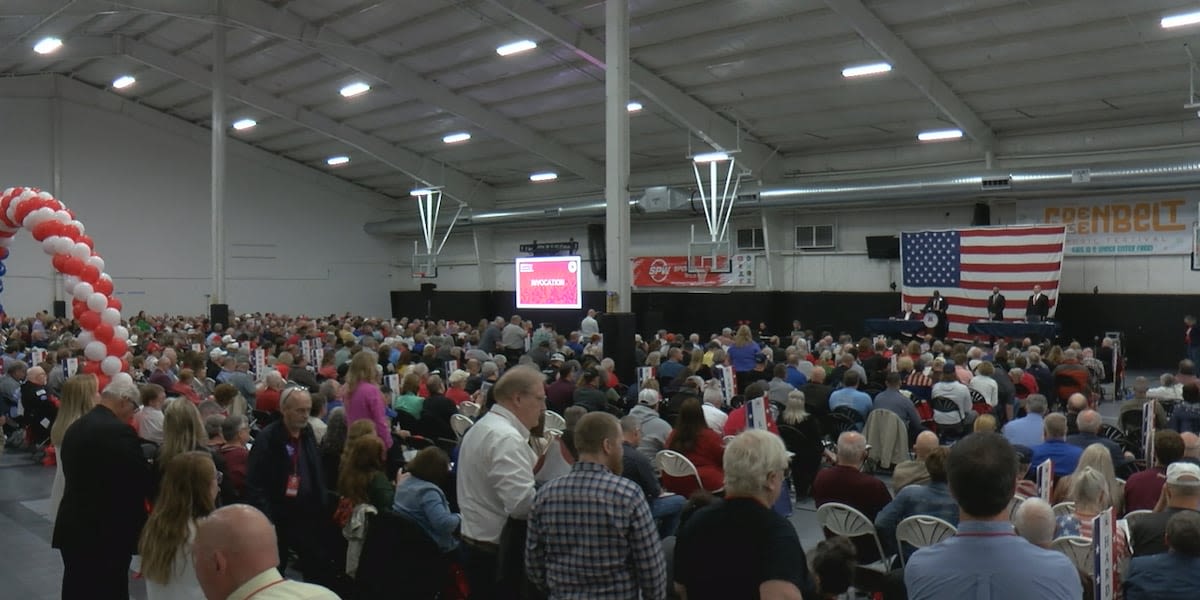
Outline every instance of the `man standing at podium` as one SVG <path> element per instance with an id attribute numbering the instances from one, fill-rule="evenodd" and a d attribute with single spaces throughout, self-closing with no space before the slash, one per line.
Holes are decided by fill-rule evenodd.
<path id="1" fill-rule="evenodd" d="M 948 303 L 946 299 L 940 295 L 940 291 L 934 290 L 931 298 L 927 302 L 923 311 L 927 313 L 932 312 L 938 316 L 938 322 L 934 330 L 935 336 L 940 339 L 945 339 L 948 329 L 948 322 L 947 315 Z"/>
<path id="2" fill-rule="evenodd" d="M 992 293 L 989 297 L 987 306 L 988 318 L 991 321 L 1003 321 L 1003 314 L 1006 304 L 1006 299 L 1000 292 L 999 287 L 993 287 Z"/>
<path id="3" fill-rule="evenodd" d="M 1040 322 L 1048 319 L 1049 303 L 1049 297 L 1041 291 L 1040 285 L 1035 285 L 1033 289 L 1033 293 L 1028 299 L 1026 311 L 1026 317 L 1029 322 Z"/>

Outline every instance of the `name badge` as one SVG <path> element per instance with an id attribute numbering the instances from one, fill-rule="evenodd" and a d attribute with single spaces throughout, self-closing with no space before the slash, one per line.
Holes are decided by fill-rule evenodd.
<path id="1" fill-rule="evenodd" d="M 285 494 L 286 497 L 291 498 L 297 497 L 300 485 L 300 480 L 298 475 L 291 475 L 288 479 Z"/>

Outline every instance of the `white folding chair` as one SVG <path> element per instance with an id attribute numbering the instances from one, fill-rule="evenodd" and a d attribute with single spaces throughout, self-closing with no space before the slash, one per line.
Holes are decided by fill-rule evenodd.
<path id="1" fill-rule="evenodd" d="M 459 405 L 458 410 L 459 414 L 472 418 L 477 417 L 480 409 L 479 405 L 477 403 L 470 401 L 465 401 Z"/>
<path id="2" fill-rule="evenodd" d="M 817 510 L 817 517 L 820 525 L 836 534 L 853 538 L 859 536 L 870 535 L 875 543 L 880 556 L 880 560 L 870 565 L 859 565 L 886 573 L 888 569 L 888 561 L 877 532 L 872 521 L 861 512 L 851 506 L 841 503 L 831 502 L 821 505 Z"/>
<path id="3" fill-rule="evenodd" d="M 1094 568 L 1092 539 L 1078 536 L 1065 536 L 1054 539 L 1051 545 L 1053 549 L 1066 555 L 1079 570 L 1090 573 Z"/>
<path id="4" fill-rule="evenodd" d="M 1026 499 L 1018 495 L 1014 495 L 1009 505 L 1009 511 L 1010 521 L 1015 521 L 1015 516 L 1017 511 L 1021 505 Z"/>
<path id="5" fill-rule="evenodd" d="M 695 466 L 688 458 L 677 452 L 665 449 L 656 453 L 655 458 L 655 464 L 658 466 L 662 473 L 674 477 L 694 477 L 699 489 L 704 489 L 703 483 Z M 718 493 L 723 491 L 723 487 L 718 490 L 708 490 L 712 493 Z"/>
<path id="6" fill-rule="evenodd" d="M 566 421 L 562 416 L 555 412 L 550 410 L 545 410 L 545 428 L 551 429 L 566 430 Z"/>
<path id="7" fill-rule="evenodd" d="M 1136 510 L 1128 512 L 1125 516 L 1125 520 L 1131 523 L 1137 518 L 1142 515 L 1149 514 L 1153 514 L 1154 511 L 1145 509 L 1140 510 Z"/>
<path id="8" fill-rule="evenodd" d="M 956 534 L 957 530 L 955 526 L 939 518 L 923 515 L 914 515 L 904 519 L 898 524 L 896 529 L 897 549 L 900 555 L 902 567 L 904 563 L 904 553 L 902 549 L 902 543 L 906 543 L 916 548 L 922 548 L 936 544 Z"/>
<path id="9" fill-rule="evenodd" d="M 461 414 L 453 414 L 450 420 L 451 427 L 457 436 L 459 441 L 461 441 L 463 436 L 466 432 L 474 423 L 469 417 Z"/>
<path id="10" fill-rule="evenodd" d="M 723 446 L 727 447 L 733 440 L 735 436 L 730 435 L 728 436 L 724 436 L 722 439 Z"/>
<path id="11" fill-rule="evenodd" d="M 1075 511 L 1075 502 L 1066 501 L 1055 505 L 1052 508 L 1054 514 L 1056 518 L 1059 517 L 1072 515 Z"/>

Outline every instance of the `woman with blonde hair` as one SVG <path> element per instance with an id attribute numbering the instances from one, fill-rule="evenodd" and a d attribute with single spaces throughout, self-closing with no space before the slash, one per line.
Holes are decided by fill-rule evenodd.
<path id="1" fill-rule="evenodd" d="M 147 582 L 147 595 L 150 600 L 201 600 L 205 597 L 197 579 L 191 554 L 191 546 L 195 536 L 197 520 L 206 516 L 214 510 L 221 477 L 209 453 L 205 451 L 187 451 L 174 456 L 167 462 L 159 493 L 151 513 L 142 531 L 139 545 L 140 571 Z"/>
<path id="2" fill-rule="evenodd" d="M 808 413 L 803 391 L 793 390 L 788 393 L 785 407 L 779 418 L 779 434 L 788 450 L 794 454 L 791 459 L 792 481 L 797 499 L 807 497 L 813 481 L 820 467 L 823 454 L 820 425 L 817 419 Z"/>
<path id="3" fill-rule="evenodd" d="M 735 334 L 733 342 L 729 347 L 727 351 L 731 365 L 736 373 L 748 372 L 754 369 L 756 362 L 756 356 L 762 348 L 752 339 L 750 328 L 743 324 Z M 718 359 L 714 350 L 714 364 L 722 364 Z"/>
<path id="4" fill-rule="evenodd" d="M 996 432 L 997 428 L 997 419 L 991 414 L 982 414 L 977 417 L 974 423 L 973 432 L 977 433 L 984 432 Z"/>
<path id="5" fill-rule="evenodd" d="M 87 374 L 78 374 L 67 379 L 63 385 L 58 414 L 50 432 L 51 443 L 57 452 L 61 453 L 61 445 L 67 429 L 77 420 L 92 409 L 99 400 L 98 382 L 95 376 Z M 52 520 L 56 517 L 65 487 L 65 477 L 61 460 L 56 460 L 56 471 L 51 490 L 51 509 L 50 513 Z"/>
<path id="6" fill-rule="evenodd" d="M 164 410 L 163 429 L 164 442 L 159 448 L 155 463 L 156 467 L 153 471 L 153 478 L 156 483 L 160 483 L 166 468 L 174 457 L 191 451 L 202 451 L 208 454 L 220 473 L 224 474 L 227 468 L 224 458 L 209 448 L 207 435 L 197 407 L 189 401 L 176 399 L 168 404 Z M 221 489 L 222 497 L 228 501 L 236 498 L 236 492 L 232 489 L 232 480 L 226 481 L 222 476 Z"/>
<path id="7" fill-rule="evenodd" d="M 1057 520 L 1054 537 L 1079 536 L 1089 539 L 1093 538 L 1092 522 L 1095 517 L 1113 505 L 1113 498 L 1111 494 L 1111 478 L 1098 469 L 1089 466 L 1077 469 L 1071 476 L 1069 500 L 1074 502 L 1074 511 L 1070 514 L 1059 516 Z M 1117 528 L 1113 537 L 1113 553 L 1117 560 L 1126 559 L 1129 555 L 1128 541 L 1122 528 Z M 1088 448 L 1097 446 L 1104 448 L 1098 444 L 1094 444 Z"/>
<path id="8" fill-rule="evenodd" d="M 369 419 L 375 426 L 375 432 L 388 450 L 392 447 L 392 437 L 383 396 L 377 384 L 379 375 L 377 354 L 363 349 L 351 359 L 345 380 L 344 405 L 347 421 L 351 423 L 363 419 Z"/>
<path id="9" fill-rule="evenodd" d="M 1104 475 L 1109 484 L 1108 489 L 1116 517 L 1124 514 L 1124 498 L 1125 484 L 1116 478 L 1110 450 L 1101 444 L 1095 443 L 1085 448 L 1073 473 L 1059 479 L 1053 488 L 1052 500 L 1055 504 L 1068 500 L 1069 493 L 1075 474 L 1080 473 L 1089 468 L 1093 469 Z"/>

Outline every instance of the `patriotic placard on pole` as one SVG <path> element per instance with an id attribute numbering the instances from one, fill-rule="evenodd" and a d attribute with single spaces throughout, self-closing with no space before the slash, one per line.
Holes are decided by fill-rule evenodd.
<path id="1" fill-rule="evenodd" d="M 715 365 L 714 371 L 721 384 L 721 390 L 725 403 L 728 404 L 736 393 L 735 384 L 735 376 L 732 367 L 725 365 Z"/>
<path id="2" fill-rule="evenodd" d="M 1156 430 L 1156 413 L 1155 409 L 1158 401 L 1155 399 L 1151 399 L 1143 405 L 1142 424 L 1142 432 L 1143 454 L 1147 468 L 1153 468 L 1155 464 L 1154 437 Z"/>
<path id="3" fill-rule="evenodd" d="M 902 288 L 902 304 L 924 306 L 936 289 L 947 300 L 948 338 L 967 340 L 967 324 L 987 318 L 987 299 L 996 286 L 1007 299 L 1005 320 L 1023 320 L 1026 300 L 1036 284 L 1049 297 L 1051 317 L 1055 311 L 1061 275 L 1065 228 L 1061 226 L 1012 226 L 1008 227 L 979 227 L 937 231 L 907 232 L 901 234 Z"/>
<path id="4" fill-rule="evenodd" d="M 645 380 L 646 381 L 654 378 L 653 367 L 638 367 L 636 371 L 636 377 L 639 390 L 643 389 Z"/>
<path id="5" fill-rule="evenodd" d="M 1096 600 L 1113 600 L 1116 595 L 1116 556 L 1114 556 L 1114 542 L 1116 522 L 1113 516 L 1113 508 L 1111 506 L 1092 519 L 1093 534 L 1094 586 Z"/>
<path id="6" fill-rule="evenodd" d="M 747 420 L 746 429 L 751 429 L 768 430 L 768 424 L 766 414 L 765 396 L 761 396 L 748 401 L 747 406 Z"/>
<path id="7" fill-rule="evenodd" d="M 1051 459 L 1047 459 L 1038 466 L 1036 472 L 1036 484 L 1040 498 L 1048 503 L 1051 501 L 1052 490 L 1053 486 L 1053 464 Z"/>

